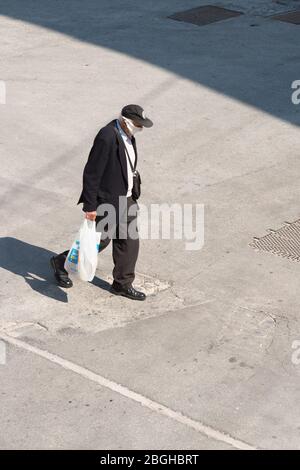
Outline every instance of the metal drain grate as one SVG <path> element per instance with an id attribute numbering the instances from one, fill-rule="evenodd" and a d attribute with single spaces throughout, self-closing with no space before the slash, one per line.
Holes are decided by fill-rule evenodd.
<path id="1" fill-rule="evenodd" d="M 199 7 L 176 13 L 168 17 L 169 18 L 175 20 L 194 24 L 200 26 L 202 26 L 231 18 L 242 15 L 242 13 L 237 11 L 226 9 L 220 7 L 212 6 L 202 6 Z"/>
<path id="2" fill-rule="evenodd" d="M 293 11 L 288 13 L 277 15 L 272 16 L 272 19 L 281 21 L 298 25 L 300 25 L 300 10 L 296 11 Z"/>
<path id="3" fill-rule="evenodd" d="M 300 218 L 293 223 L 285 222 L 285 226 L 277 230 L 269 230 L 270 233 L 260 238 L 255 237 L 249 245 L 258 251 L 262 251 L 269 252 L 282 257 L 289 259 L 293 261 L 300 261 Z"/>

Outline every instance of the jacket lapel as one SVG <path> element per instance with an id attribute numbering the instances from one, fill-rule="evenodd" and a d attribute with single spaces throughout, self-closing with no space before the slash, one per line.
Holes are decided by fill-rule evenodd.
<path id="1" fill-rule="evenodd" d="M 128 186 L 127 162 L 127 160 L 124 148 L 124 145 L 121 139 L 123 138 L 120 135 L 116 126 L 116 120 L 114 120 L 109 123 L 109 125 L 113 126 L 116 130 L 116 140 L 118 148 L 118 157 L 120 162 L 123 175 L 124 178 Z"/>

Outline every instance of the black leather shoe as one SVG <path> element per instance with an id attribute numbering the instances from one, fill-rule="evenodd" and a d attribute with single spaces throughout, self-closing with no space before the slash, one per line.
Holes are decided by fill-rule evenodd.
<path id="1" fill-rule="evenodd" d="M 112 285 L 110 291 L 112 293 L 116 295 L 120 295 L 128 298 L 134 300 L 144 301 L 146 299 L 146 295 L 142 292 L 138 291 L 134 288 L 132 286 L 125 288 L 117 287 L 114 285 Z"/>
<path id="2" fill-rule="evenodd" d="M 70 288 L 74 285 L 73 284 L 72 280 L 68 277 L 68 272 L 64 269 L 63 264 L 57 257 L 53 256 L 50 260 L 50 264 L 54 272 L 54 275 L 56 279 L 59 286 L 65 288 Z"/>

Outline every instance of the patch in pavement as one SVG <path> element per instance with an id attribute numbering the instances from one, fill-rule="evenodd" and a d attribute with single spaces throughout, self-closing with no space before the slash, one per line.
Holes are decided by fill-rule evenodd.
<path id="1" fill-rule="evenodd" d="M 27 334 L 32 332 L 33 331 L 39 332 L 44 331 L 42 332 L 47 331 L 47 327 L 38 322 L 10 322 L 8 323 L 0 326 L 0 331 L 4 332 L 12 337 L 22 337 Z"/>
<path id="2" fill-rule="evenodd" d="M 167 281 L 162 280 L 140 273 L 136 273 L 136 277 L 134 283 L 135 288 L 139 289 L 146 293 L 147 298 L 145 302 L 135 302 L 120 296 L 115 296 L 109 292 L 109 288 L 113 280 L 111 276 L 106 276 L 94 281 L 96 285 L 81 286 L 80 296 L 75 296 L 76 290 L 71 290 L 70 295 L 74 295 L 73 299 L 69 298 L 70 306 L 74 301 L 76 305 L 76 313 L 74 310 L 71 315 L 66 315 L 63 317 L 57 316 L 44 323 L 50 328 L 48 329 L 64 335 L 68 334 L 70 336 L 79 334 L 83 332 L 91 332 L 95 333 L 106 329 L 122 327 L 130 323 L 149 317 L 157 315 L 174 305 L 177 307 L 181 304 L 171 291 L 171 284 Z M 98 285 L 101 289 L 94 289 Z"/>
<path id="3" fill-rule="evenodd" d="M 0 330 L 15 337 L 39 337 L 41 333 L 52 334 L 59 334 L 62 338 L 68 336 L 77 336 L 87 332 L 93 333 L 112 328 L 122 327 L 128 324 L 142 319 L 159 315 L 168 310 L 175 309 L 182 306 L 183 300 L 174 293 L 170 282 L 146 274 L 136 273 L 134 286 L 147 294 L 146 302 L 135 302 L 123 297 L 113 295 L 109 291 L 112 280 L 111 276 L 105 276 L 100 279 L 96 274 L 93 283 L 84 283 L 78 280 L 74 280 L 74 287 L 67 292 L 67 302 L 56 302 L 56 307 L 49 309 L 47 298 L 43 298 L 43 305 L 39 304 L 39 311 L 31 309 L 29 314 L 25 313 L 26 318 L 19 316 L 20 320 L 12 321 L 0 320 Z"/>
<path id="4" fill-rule="evenodd" d="M 215 6 L 207 5 L 208 6 L 203 6 L 176 13 L 167 17 L 174 20 L 175 20 L 194 24 L 200 26 L 208 25 L 209 24 L 224 20 L 242 15 L 243 13 L 236 11 L 223 8 Z"/>
<path id="5" fill-rule="evenodd" d="M 276 255 L 289 259 L 293 261 L 300 261 L 300 218 L 294 222 L 285 222 L 285 226 L 277 230 L 270 229 L 268 234 L 260 238 L 254 237 L 253 241 L 248 245 L 258 251 L 262 251 L 269 252 Z"/>
<path id="6" fill-rule="evenodd" d="M 300 10 L 296 11 L 294 11 L 283 14 L 277 15 L 275 15 L 271 17 L 272 19 L 284 22 L 291 23 L 296 25 L 300 25 Z"/>

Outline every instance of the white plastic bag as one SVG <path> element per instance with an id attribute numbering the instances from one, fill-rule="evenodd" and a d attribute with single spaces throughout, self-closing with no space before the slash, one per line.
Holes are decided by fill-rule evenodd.
<path id="1" fill-rule="evenodd" d="M 98 259 L 98 254 L 99 236 L 100 234 L 96 232 L 96 226 L 95 221 L 92 221 L 85 219 L 80 229 L 80 239 L 79 262 L 79 275 L 81 280 L 86 281 L 92 281 L 94 277 L 96 271 Z"/>
<path id="2" fill-rule="evenodd" d="M 92 281 L 94 277 L 97 266 L 99 245 L 101 234 L 96 231 L 96 226 L 95 221 L 92 221 L 85 219 L 80 228 L 66 259 L 64 267 L 70 275 L 74 274 L 79 276 L 82 281 Z"/>

